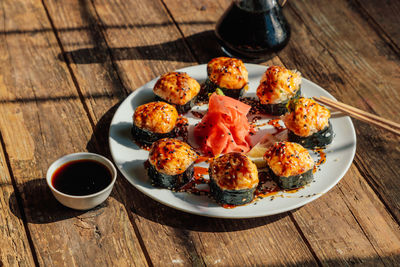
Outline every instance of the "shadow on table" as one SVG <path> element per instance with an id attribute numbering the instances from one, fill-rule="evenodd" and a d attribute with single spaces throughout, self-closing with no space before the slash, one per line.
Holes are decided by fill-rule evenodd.
<path id="1" fill-rule="evenodd" d="M 180 38 L 175 40 L 158 44 L 132 47 L 120 47 L 116 48 L 100 47 L 86 48 L 69 51 L 58 55 L 59 60 L 63 61 L 70 56 L 73 58 L 75 64 L 80 64 L 103 63 L 107 61 L 110 53 L 114 61 L 127 60 L 138 60 L 142 59 L 149 60 L 160 60 L 184 62 L 197 62 L 201 64 L 207 63 L 211 58 L 222 56 L 226 56 L 218 42 L 213 30 L 208 30 L 188 36 L 184 38 Z M 265 61 L 273 57 L 275 54 L 271 53 L 271 55 L 261 59 L 245 59 L 246 62 L 253 62 L 255 63 Z M 193 58 L 189 53 L 182 53 L 182 47 L 185 46 L 184 42 L 188 43 L 194 56 Z"/>
<path id="2" fill-rule="evenodd" d="M 79 211 L 68 208 L 59 203 L 52 194 L 46 183 L 46 178 L 29 181 L 17 187 L 20 193 L 25 207 L 24 211 L 27 223 L 37 223 L 37 224 L 54 222 L 67 219 L 85 214 L 85 215 L 94 216 L 100 215 L 108 205 L 108 201 L 107 201 L 93 209 L 88 211 Z M 95 130 L 87 145 L 87 150 L 93 152 L 105 155 L 109 158 L 108 139 L 108 131 L 111 120 L 120 103 L 117 103 L 104 114 L 96 126 Z M 22 219 L 24 219 L 19 210 L 17 200 L 18 196 L 13 192 L 9 199 L 9 206 L 13 214 Z M 111 198 L 115 194 L 115 190 L 112 191 Z"/>
<path id="3" fill-rule="evenodd" d="M 84 211 L 74 210 L 64 206 L 56 200 L 56 198 L 52 195 L 51 191 L 48 187 L 45 178 L 30 181 L 25 183 L 21 186 L 18 186 L 20 192 L 22 192 L 21 196 L 23 199 L 23 203 L 26 203 L 24 211 L 24 215 L 22 215 L 17 202 L 17 197 L 14 191 L 9 198 L 9 206 L 12 213 L 19 218 L 29 223 L 42 224 L 60 221 L 75 217 L 95 217 L 102 214 L 108 206 L 109 201 L 107 200 L 100 205 L 88 211 Z M 113 190 L 111 197 L 116 193 Z"/>
<path id="4" fill-rule="evenodd" d="M 166 206 L 157 202 L 138 191 L 133 186 L 124 188 L 122 197 L 121 199 L 128 212 L 132 212 L 129 218 L 137 216 L 141 217 L 156 223 L 172 227 L 176 229 L 176 231 L 181 232 L 186 230 L 202 232 L 231 232 L 259 227 L 276 221 L 286 217 L 288 213 L 266 217 L 243 219 L 224 219 L 205 217 L 186 213 Z"/>
<path id="5" fill-rule="evenodd" d="M 19 191 L 23 200 L 25 208 L 24 212 L 27 222 L 38 224 L 54 222 L 82 215 L 86 211 L 77 211 L 66 207 L 61 204 L 55 199 L 47 185 L 46 178 L 29 181 L 18 187 Z M 24 219 L 20 212 L 17 201 L 15 190 L 9 198 L 9 207 L 13 214 L 21 219 Z M 108 205 L 104 203 L 89 212 L 100 213 L 103 207 Z"/>
<path id="6" fill-rule="evenodd" d="M 72 58 L 75 64 L 105 63 L 109 58 L 109 53 L 111 53 L 112 59 L 115 61 L 126 60 L 139 60 L 143 59 L 148 60 L 160 60 L 184 62 L 193 62 L 206 63 L 212 58 L 226 55 L 222 51 L 213 30 L 209 30 L 185 37 L 185 39 L 181 38 L 171 41 L 159 44 L 130 47 L 119 47 L 115 48 L 101 47 L 86 48 L 69 51 L 58 55 L 59 60 L 63 61 L 67 58 Z M 184 42 L 188 43 L 194 56 L 193 58 L 189 53 L 182 53 L 182 49 L 185 45 Z M 266 59 L 261 60 L 265 61 Z"/>

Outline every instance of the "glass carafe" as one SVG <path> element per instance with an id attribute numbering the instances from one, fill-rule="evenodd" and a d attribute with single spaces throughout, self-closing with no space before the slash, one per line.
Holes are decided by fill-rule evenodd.
<path id="1" fill-rule="evenodd" d="M 215 32 L 223 50 L 229 55 L 239 57 L 253 59 L 260 59 L 268 57 L 271 53 L 278 51 L 286 45 L 290 37 L 290 28 L 285 17 L 282 13 L 282 6 L 275 0 L 233 0 L 231 4 L 217 23 Z"/>

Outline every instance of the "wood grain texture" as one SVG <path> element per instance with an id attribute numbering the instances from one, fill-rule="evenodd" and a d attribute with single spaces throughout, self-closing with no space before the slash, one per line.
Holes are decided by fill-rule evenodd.
<path id="1" fill-rule="evenodd" d="M 210 60 L 215 57 L 224 55 L 217 42 L 214 32 L 216 22 L 226 9 L 230 5 L 232 1 L 226 0 L 208 1 L 210 0 L 190 1 L 186 1 L 164 0 L 165 5 L 185 37 L 185 39 L 190 46 L 192 51 L 199 63 L 206 63 Z M 186 23 L 189 21 L 204 21 L 205 23 L 194 24 Z"/>
<path id="2" fill-rule="evenodd" d="M 344 177 L 345 184 L 358 182 L 361 188 L 346 187 L 340 190 L 336 188 L 331 192 L 327 194 L 320 199 L 293 213 L 293 217 L 322 264 L 332 265 L 360 263 L 376 265 L 392 264 L 398 261 L 399 232 L 396 227 L 396 223 L 380 201 L 375 197 L 373 202 L 368 199 L 372 191 L 370 187 L 359 172 L 353 171 Z M 222 14 L 223 10 L 217 6 L 216 1 L 186 2 L 184 8 L 180 8 L 180 1 L 165 0 L 165 3 L 190 43 L 190 36 L 196 33 L 210 30 L 213 26 L 202 29 L 198 26 L 194 28 L 178 23 L 191 17 L 197 18 L 204 17 L 208 19 L 217 18 Z M 292 24 L 301 24 L 294 28 L 291 44 L 295 43 L 297 47 L 304 47 L 305 52 L 312 50 L 313 46 L 303 42 L 306 36 L 302 39 L 298 39 L 297 28 L 308 26 L 296 21 L 292 18 Z M 298 53 L 292 53 L 289 47 L 279 53 L 279 57 L 284 58 L 286 64 L 290 67 L 297 62 Z M 358 195 L 365 203 L 368 209 L 349 200 L 350 196 Z M 306 77 L 314 81 L 316 76 L 320 67 L 310 63 L 309 68 L 315 68 L 315 72 Z M 336 79 L 328 80 L 317 76 L 321 80 L 331 88 L 339 78 L 332 74 Z M 375 217 L 384 224 L 378 230 L 370 220 Z M 284 65 L 278 58 L 273 58 L 273 64 Z M 318 60 L 318 55 L 310 54 L 311 60 Z M 289 17 L 297 18 L 296 14 L 288 13 Z M 333 8 L 326 3 L 326 10 Z M 300 67 L 305 67 L 305 61 Z M 352 170 L 357 170 L 353 165 Z M 225 1 L 228 7 L 229 1 Z"/>
<path id="3" fill-rule="evenodd" d="M 179 59 L 179 53 L 175 51 L 170 55 L 160 53 L 160 48 L 153 44 L 156 35 L 164 36 L 172 42 L 180 38 L 177 31 L 171 33 L 172 24 L 156 2 L 141 9 L 141 13 L 136 14 L 131 12 L 133 4 L 125 1 L 109 3 L 96 2 L 94 6 L 90 1 L 70 1 L 69 3 L 56 1 L 46 1 L 49 12 L 72 70 L 79 84 L 85 102 L 96 126 L 94 136 L 103 145 L 92 147 L 95 152 L 110 156 L 108 148 L 108 128 L 118 102 L 124 100 L 128 93 L 165 71 L 186 65 L 189 63 L 162 61 L 162 56 L 168 57 L 173 54 Z M 149 260 L 155 265 L 166 263 L 171 264 L 177 262 L 191 264 L 191 258 L 199 257 L 188 244 L 178 242 L 180 231 L 143 219 L 131 211 L 137 206 L 144 206 L 146 214 L 152 213 L 155 208 L 153 203 L 132 187 L 123 177 L 119 177 L 116 186 L 117 198 L 129 215 L 125 222 L 132 223 L 133 227 L 139 227 L 137 231 L 143 240 L 145 253 L 150 253 Z M 161 58 L 156 63 L 144 58 L 150 53 Z M 178 51 L 185 51 L 184 43 L 177 41 Z M 144 20 L 148 16 L 154 16 L 159 20 L 155 22 Z M 191 58 L 187 53 L 183 55 L 183 61 L 187 61 Z M 144 40 L 150 37 L 147 47 Z M 69 46 L 70 40 L 74 40 L 74 44 Z M 172 48 L 164 48 L 167 53 Z M 144 48 L 135 48 L 139 44 Z M 98 17 L 97 10 L 101 13 Z"/>
<path id="4" fill-rule="evenodd" d="M 353 179 L 344 179 L 338 186 L 342 194 L 347 206 L 351 209 L 352 213 L 368 239 L 374 247 L 377 253 L 378 253 L 385 265 L 398 265 L 400 258 L 400 235 L 399 226 L 387 210 L 370 186 L 367 185 L 361 175 L 357 168 L 353 167 L 350 168 L 348 175 Z"/>
<path id="5" fill-rule="evenodd" d="M 364 180 L 356 168 L 352 166 L 347 174 L 339 184 L 331 192 L 320 199 L 307 205 L 300 210 L 294 212 L 293 215 L 316 253 L 321 260 L 322 264 L 334 266 L 352 264 L 396 266 L 399 261 L 400 242 L 399 228 L 397 224 L 386 210 L 385 207 L 377 197 L 373 191 Z M 343 212 L 344 209 L 349 209 L 351 212 Z M 324 212 L 316 212 L 320 210 Z"/>
<path id="6" fill-rule="evenodd" d="M 0 266 L 34 266 L 34 260 L 27 236 L 25 230 L 19 205 L 18 205 L 12 182 L 5 158 L 3 149 L 0 146 L 0 206 L 1 204 L 0 214 Z M 4 108 L 5 104 L 0 104 L 0 110 Z M 9 204 L 13 202 L 13 206 Z"/>
<path id="7" fill-rule="evenodd" d="M 357 131 L 359 140 L 363 141 L 367 135 L 369 146 L 359 143 L 358 148 L 362 147 L 363 151 L 358 150 L 356 158 L 356 166 L 359 167 L 358 162 L 364 164 L 362 174 L 353 166 L 339 186 L 343 194 L 341 198 L 344 202 L 338 210 L 349 209 L 354 219 L 352 225 L 359 225 L 359 229 L 353 226 L 353 230 L 363 233 L 376 252 L 371 253 L 367 249 L 362 253 L 363 246 L 361 240 L 365 243 L 366 239 L 354 238 L 354 233 L 351 233 L 352 238 L 346 238 L 350 233 L 334 231 L 336 238 L 341 236 L 345 242 L 356 242 L 344 246 L 351 250 L 347 251 L 341 247 L 344 243 L 332 242 L 327 246 L 335 248 L 335 250 L 320 247 L 316 248 L 313 245 L 314 250 L 322 252 L 325 259 L 322 261 L 335 265 L 339 261 L 347 257 L 346 261 L 373 264 L 397 265 L 399 261 L 399 234 L 398 225 L 391 215 L 394 210 L 387 211 L 385 205 L 378 199 L 369 185 L 365 182 L 364 178 L 368 179 L 372 177 L 366 174 L 365 170 L 379 172 L 377 179 L 381 180 L 383 175 L 390 178 L 388 185 L 395 182 L 396 178 L 382 171 L 382 164 L 375 161 L 389 161 L 387 169 L 394 174 L 397 167 L 388 166 L 395 163 L 398 155 L 393 139 L 397 138 L 389 133 L 381 134 L 382 131 L 371 126 L 355 121 L 357 127 L 364 127 L 365 131 Z M 291 13 L 289 8 L 288 17 L 293 29 L 292 38 L 296 38 L 296 42 L 290 42 L 288 47 L 278 55 L 287 65 L 294 64 L 300 71 L 313 69 L 308 78 L 319 81 L 327 89 L 343 98 L 342 101 L 351 101 L 355 102 L 359 99 L 366 104 L 363 109 L 371 108 L 370 104 L 372 100 L 368 95 L 376 94 L 374 86 L 344 89 L 348 86 L 347 76 L 358 68 L 350 64 L 345 67 L 337 62 L 346 62 L 341 55 L 348 53 L 350 58 L 350 52 L 343 53 L 339 48 L 335 49 L 317 45 L 324 42 L 332 46 L 331 37 L 324 40 L 320 28 L 308 26 L 308 22 L 294 20 L 306 17 L 309 14 Z M 386 74 L 387 80 L 380 76 L 381 74 L 375 73 L 376 83 L 381 84 L 386 88 L 391 88 L 388 94 L 393 93 L 392 99 L 397 97 L 396 91 L 397 81 L 389 79 L 389 74 Z M 352 15 L 335 20 L 331 18 L 329 29 L 347 30 L 352 27 L 342 26 L 343 21 L 350 21 L 350 17 L 354 19 Z M 314 238 L 330 231 L 322 228 L 320 233 L 314 232 L 309 232 L 309 220 L 304 226 L 306 238 Z M 314 20 L 320 19 L 328 24 L 326 17 L 333 16 L 330 8 L 324 8 L 323 12 L 318 12 L 319 16 L 314 16 Z M 372 58 L 365 59 L 360 57 L 360 50 L 353 54 L 354 59 L 347 59 L 351 62 L 359 60 L 364 62 L 368 60 L 372 61 Z M 374 150 L 376 143 L 382 144 L 386 140 L 390 142 L 385 146 L 386 151 Z M 381 98 L 374 97 L 375 105 L 385 106 Z M 372 37 L 366 34 L 357 38 L 367 40 Z M 301 226 L 302 218 L 296 217 L 296 212 L 294 216 Z M 353 43 L 348 39 L 343 42 L 349 41 L 348 47 L 353 47 Z M 364 56 L 369 55 L 370 51 L 364 50 Z M 376 163 L 365 165 L 366 161 L 372 161 Z M 365 76 L 357 77 L 361 83 Z M 343 224 L 337 223 L 339 231 Z M 359 23 L 367 23 L 360 20 L 355 20 Z M 381 189 L 381 194 L 386 195 L 385 191 Z M 349 36 L 356 33 L 352 32 L 346 34 Z M 340 23 L 339 27 L 332 23 Z M 317 7 L 309 6 L 310 10 Z M 387 156 L 382 158 L 379 153 Z M 310 29 L 315 30 L 313 35 Z M 380 255 L 377 258 L 371 255 Z M 357 258 L 353 256 L 360 253 Z M 339 205 L 337 200 L 334 205 Z M 314 3 L 318 6 L 322 3 Z M 381 71 L 378 67 L 375 71 Z M 384 117 L 388 113 L 382 113 Z M 377 186 L 371 186 L 376 190 Z M 341 219 L 346 218 L 341 215 Z M 331 63 L 334 67 L 330 68 Z M 357 250 L 352 249 L 356 246 Z M 312 38 L 318 34 L 318 37 Z M 308 206 L 303 209 L 308 209 Z"/>
<path id="8" fill-rule="evenodd" d="M 132 91 L 152 79 L 161 74 L 184 66 L 193 65 L 196 60 L 187 52 L 187 48 L 179 33 L 165 12 L 159 1 L 115 1 L 111 4 L 107 1 L 94 1 L 94 5 L 104 32 L 111 54 L 117 68 L 121 69 L 119 75 L 125 87 Z"/>
<path id="9" fill-rule="evenodd" d="M 398 25 L 399 21 L 398 15 L 400 12 L 400 5 L 399 1 L 391 1 L 365 0 L 363 1 L 349 1 L 349 5 L 357 12 L 364 16 L 364 19 L 369 22 L 372 28 L 374 28 L 378 35 L 379 35 L 383 38 L 387 39 L 386 42 L 393 45 L 398 54 L 400 51 L 400 29 Z"/>
<path id="10" fill-rule="evenodd" d="M 363 198 L 367 195 L 364 191 L 366 186 L 365 181 L 356 180 L 365 188 L 354 190 L 347 188 L 340 190 L 342 184 L 354 184 L 352 180 L 355 178 L 350 175 L 354 172 L 349 172 L 340 184 L 318 200 L 308 204 L 301 209 L 293 212 L 293 216 L 314 251 L 323 265 L 337 266 L 359 264 L 365 264 L 373 266 L 398 263 L 400 259 L 398 258 L 399 248 L 399 233 L 398 229 L 392 227 L 396 225 L 379 200 L 375 203 L 367 199 Z M 356 193 L 364 200 L 363 205 L 349 205 L 350 193 Z M 371 209 L 362 208 L 364 204 L 369 206 Z M 381 223 L 376 227 L 374 220 Z M 360 179 L 357 175 L 356 179 Z"/>
<path id="11" fill-rule="evenodd" d="M 400 97 L 398 89 L 400 78 L 397 74 L 399 69 L 399 56 L 387 46 L 362 17 L 351 9 L 345 1 L 338 1 L 334 6 L 330 6 L 328 0 L 326 3 L 318 1 L 298 1 L 289 5 L 286 10 L 293 29 L 296 42 L 291 42 L 281 55 L 293 56 L 293 63 L 300 61 L 310 66 L 306 70 L 313 68 L 314 74 L 321 82 L 323 86 L 345 101 L 388 118 L 396 121 L 399 111 L 392 108 L 397 102 Z M 304 59 L 312 58 L 318 55 L 320 59 L 308 62 Z M 329 69 L 334 67 L 330 75 L 325 74 Z M 332 12 L 332 8 L 336 8 L 339 12 Z M 375 44 L 382 44 L 376 47 Z"/>
<path id="12" fill-rule="evenodd" d="M 299 69 L 304 75 L 319 84 L 330 92 L 341 101 L 392 120 L 398 121 L 399 110 L 395 108 L 400 98 L 398 89 L 400 85 L 399 66 L 399 57 L 394 51 L 384 44 L 378 48 L 374 44 L 384 42 L 360 15 L 356 13 L 343 1 L 337 1 L 334 6 L 329 7 L 329 2 L 313 1 L 297 2 L 289 3 L 287 10 L 288 18 L 293 30 L 293 37 L 297 41 L 292 41 L 279 55 L 283 62 L 290 67 Z M 358 140 L 355 164 L 361 173 L 394 215 L 397 222 L 399 222 L 399 211 L 400 201 L 398 193 L 399 187 L 397 179 L 400 169 L 398 162 L 400 155 L 398 143 L 400 138 L 362 122 L 354 121 Z M 334 7 L 338 12 L 331 12 Z"/>
<path id="13" fill-rule="evenodd" d="M 349 172 L 337 187 L 320 199 L 294 212 L 263 218 L 243 220 L 220 220 L 195 216 L 177 211 L 155 202 L 133 188 L 123 177 L 119 177 L 114 193 L 102 206 L 88 212 L 74 212 L 59 205 L 51 195 L 43 180 L 48 165 L 62 154 L 88 149 L 109 156 L 107 140 L 108 125 L 118 103 L 131 91 L 158 75 L 176 68 L 205 62 L 221 53 L 210 30 L 230 1 L 185 1 L 165 0 L 165 9 L 160 1 L 63 1 L 43 0 L 44 6 L 49 13 L 52 25 L 48 21 L 41 1 L 30 0 L 22 2 L 3 1 L 0 22 L 2 26 L 0 49 L 0 128 L 18 189 L 21 194 L 30 231 L 40 265 L 183 265 L 188 266 L 219 265 L 229 266 L 280 265 L 398 265 L 400 241 L 398 210 L 400 203 L 396 181 L 398 174 L 399 139 L 362 123 L 356 123 L 359 140 L 357 158 Z M 398 111 L 392 108 L 399 100 L 398 54 L 390 47 L 352 3 L 341 1 L 302 1 L 292 1 L 286 10 L 294 33 L 289 46 L 265 64 L 280 64 L 299 69 L 305 76 L 321 85 L 343 101 L 394 120 L 399 116 Z M 23 232 L 4 232 L 4 245 L 18 237 L 23 239 L 0 251 L 0 259 L 7 258 L 3 263 L 33 264 Z M 6 223 L 21 229 L 21 221 L 13 191 L 9 186 L 0 199 L 1 206 L 8 198 L 11 214 Z M 15 246 L 22 249 L 22 257 L 11 258 Z M 0 156 L 0 175 L 7 172 Z"/>
<path id="14" fill-rule="evenodd" d="M 1 54 L 0 65 L 2 78 L 1 95 L 2 106 L 8 105 L 0 115 L 0 127 L 18 189 L 21 195 L 28 225 L 37 254 L 39 264 L 46 266 L 103 265 L 146 265 L 146 260 L 124 209 L 114 197 L 110 197 L 104 204 L 93 210 L 86 212 L 73 211 L 58 204 L 48 189 L 44 180 L 45 174 L 50 163 L 62 155 L 73 152 L 84 151 L 87 143 L 91 137 L 93 129 L 66 65 L 58 60 L 57 56 L 61 51 L 50 25 L 41 1 L 2 1 L 0 24 L 5 26 L 0 47 Z M 15 206 L 14 197 L 10 197 L 10 206 Z"/>
<path id="15" fill-rule="evenodd" d="M 312 1 L 302 2 L 297 1 L 293 3 L 286 9 L 292 25 L 297 42 L 291 42 L 284 55 L 292 56 L 296 63 L 302 57 L 303 64 L 312 66 L 316 76 L 327 88 L 345 100 L 393 120 L 396 120 L 399 111 L 389 107 L 396 104 L 399 97 L 397 87 L 399 83 L 398 70 L 398 55 L 388 47 L 380 37 L 375 33 L 364 19 L 350 8 L 346 2 L 340 1 L 331 7 L 328 2 Z M 307 62 L 303 59 L 317 56 L 321 56 L 319 61 Z M 337 71 L 332 71 L 329 77 L 325 72 L 333 65 Z M 339 12 L 332 12 L 332 8 L 336 8 Z M 382 99 L 386 105 L 381 105 Z"/>
<path id="16" fill-rule="evenodd" d="M 350 170 L 339 184 L 350 184 L 357 187 L 346 186 L 340 190 L 336 187 L 326 194 L 320 199 L 308 204 L 301 209 L 293 213 L 293 217 L 322 264 L 332 266 L 354 264 L 382 265 L 387 264 L 394 264 L 400 260 L 398 256 L 400 245 L 400 233 L 399 229 L 395 227 L 397 225 L 382 203 L 375 195 L 371 195 L 372 190 L 353 164 Z M 356 199 L 363 199 L 363 205 L 355 205 L 350 196 L 355 196 Z M 376 227 L 372 219 L 375 219 L 380 222 L 379 227 Z M 283 65 L 283 63 L 275 59 L 274 64 Z M 322 164 L 321 168 L 325 168 Z"/>
<path id="17" fill-rule="evenodd" d="M 249 265 L 256 264 L 312 264 L 314 260 L 289 218 L 284 216 L 266 219 L 233 221 L 209 219 L 182 213 L 166 207 L 151 200 L 140 193 L 127 183 L 122 182 L 119 188 L 120 198 L 128 211 L 132 211 L 130 215 L 132 223 L 138 226 L 138 230 L 151 260 L 154 265 L 172 264 L 183 265 L 204 265 L 215 264 L 234 265 L 238 262 Z M 110 56 L 104 55 L 102 65 L 94 63 L 85 66 L 77 57 L 83 54 L 75 41 L 73 51 L 66 51 L 67 56 L 71 58 L 71 67 L 75 73 L 84 95 L 90 96 L 96 89 L 96 81 L 91 82 L 85 75 L 86 82 L 80 82 L 83 73 L 89 72 L 97 74 L 108 70 L 101 67 L 112 59 L 119 76 L 129 88 L 140 85 L 125 78 L 131 75 L 137 75 L 134 70 L 150 68 L 145 75 L 149 80 L 154 76 L 166 71 L 176 68 L 178 64 L 182 67 L 194 60 L 172 23 L 163 9 L 159 9 L 159 2 L 148 2 L 146 7 L 141 8 L 141 13 L 137 14 L 130 12 L 136 5 L 126 1 L 122 3 L 94 2 L 95 11 L 89 4 L 87 17 L 93 16 L 92 24 L 102 23 L 98 26 L 102 31 L 105 43 L 109 46 Z M 70 21 L 80 21 L 73 12 L 77 7 L 64 5 L 58 2 L 49 2 L 48 6 L 56 28 L 60 35 L 61 42 L 67 44 L 69 39 L 79 40 L 78 33 L 64 31 Z M 143 42 L 152 36 L 165 36 L 170 39 L 161 44 L 164 50 L 169 51 L 183 62 L 177 63 L 164 60 L 157 62 L 137 58 L 140 51 L 133 46 L 139 42 L 152 53 L 154 39 L 148 40 L 149 44 Z M 99 113 L 104 112 L 111 106 L 106 102 L 97 101 L 96 106 L 92 106 L 88 109 Z M 134 47 L 123 50 L 128 53 L 122 58 L 121 51 L 113 48 L 120 43 L 126 43 Z M 244 253 L 229 253 L 236 249 L 237 244 L 245 242 L 249 250 Z M 156 17 L 157 22 L 147 21 L 143 23 L 145 17 Z M 274 233 L 266 241 L 264 236 L 265 232 Z M 117 26 L 125 24 L 130 25 L 136 25 L 126 28 Z M 228 232 L 236 231 L 241 229 L 245 231 L 233 234 Z M 69 25 L 68 27 L 78 28 L 80 25 Z M 282 247 L 291 247 L 291 253 Z M 81 27 L 86 28 L 89 24 L 83 23 Z M 164 56 L 155 50 L 155 55 Z M 96 10 L 99 16 L 96 22 Z M 88 105 L 92 105 L 92 101 L 87 101 Z M 112 75 L 102 78 L 109 79 Z M 215 244 L 220 244 L 217 250 Z M 263 258 L 259 255 L 269 255 Z M 102 43 L 100 39 L 95 43 Z M 119 14 L 111 17 L 110 14 Z M 179 45 L 178 49 L 173 47 Z M 52 15 L 62 13 L 57 16 Z"/>

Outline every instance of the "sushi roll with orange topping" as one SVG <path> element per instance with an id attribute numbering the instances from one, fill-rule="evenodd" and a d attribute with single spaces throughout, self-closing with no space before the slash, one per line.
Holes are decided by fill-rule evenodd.
<path id="1" fill-rule="evenodd" d="M 288 101 L 295 98 L 299 97 L 301 94 L 301 76 L 299 72 L 289 70 L 283 67 L 277 66 L 270 66 L 266 71 L 263 76 L 257 89 L 257 96 L 259 99 L 267 114 L 276 115 L 283 115 L 288 111 L 287 106 Z"/>
<path id="2" fill-rule="evenodd" d="M 161 76 L 158 80 L 153 89 L 153 91 L 156 96 L 158 100 L 164 101 L 175 106 L 179 114 L 185 113 L 191 109 L 194 105 L 198 94 L 200 91 L 200 85 L 195 79 L 191 78 L 188 74 L 181 72 L 170 72 Z"/>
<path id="3" fill-rule="evenodd" d="M 237 152 L 231 152 L 217 158 L 212 161 L 209 168 L 210 188 L 211 195 L 215 198 L 216 201 L 222 204 L 236 205 L 240 205 L 248 203 L 252 201 L 254 197 L 254 193 L 259 181 L 257 167 L 245 154 Z"/>
<path id="4" fill-rule="evenodd" d="M 208 78 L 206 81 L 205 86 L 207 87 L 206 91 L 210 93 L 214 92 L 217 88 L 221 89 L 223 93 L 227 96 L 237 99 L 242 96 L 247 89 L 248 79 L 248 73 L 246 68 L 244 64 L 241 60 L 235 58 L 223 57 L 219 57 L 211 60 L 207 65 L 207 70 Z"/>
<path id="5" fill-rule="evenodd" d="M 323 147 L 331 143 L 333 140 L 334 135 L 332 126 L 329 119 L 330 117 L 330 111 L 317 103 L 312 99 L 302 97 L 298 99 L 291 101 L 288 106 L 290 112 L 285 115 L 283 119 L 285 125 L 289 131 L 288 133 L 289 141 L 296 142 L 307 148 L 312 149 L 318 147 Z"/>
<path id="6" fill-rule="evenodd" d="M 154 186 L 171 189 L 174 189 L 188 182 L 193 177 L 195 161 L 198 157 L 197 153 L 186 143 L 177 139 L 169 138 L 165 138 L 157 141 L 152 145 L 149 154 L 149 163 L 148 174 Z"/>
<path id="7" fill-rule="evenodd" d="M 290 142 L 277 142 L 266 151 L 264 158 L 270 171 L 272 177 L 279 185 L 282 189 L 295 189 L 310 183 L 313 179 L 313 174 L 314 162 L 307 150 L 299 144 Z"/>
<path id="8" fill-rule="evenodd" d="M 164 102 L 151 102 L 140 106 L 136 108 L 133 117 L 133 121 L 132 134 L 135 140 L 141 143 L 146 144 L 151 144 L 156 141 L 162 138 L 169 137 L 175 137 L 176 132 L 175 129 L 176 125 L 177 125 L 178 113 L 174 106 Z"/>

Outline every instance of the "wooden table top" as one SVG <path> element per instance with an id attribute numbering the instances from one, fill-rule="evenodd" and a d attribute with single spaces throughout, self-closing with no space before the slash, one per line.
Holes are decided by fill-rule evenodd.
<path id="1" fill-rule="evenodd" d="M 242 220 L 214 219 L 187 214 L 167 207 L 142 194 L 119 175 L 111 195 L 105 203 L 90 211 L 80 212 L 65 208 L 55 200 L 45 183 L 45 174 L 50 164 L 62 155 L 80 151 L 91 151 L 110 157 L 107 140 L 110 121 L 119 103 L 137 88 L 161 74 L 182 67 L 204 63 L 214 57 L 222 55 L 213 34 L 215 23 L 229 4 L 228 0 L 202 0 L 196 1 L 160 0 L 80 0 L 63 1 L 49 0 L 2 0 L 0 4 L 0 150 L 0 265 L 9 266 L 110 266 L 219 265 L 223 266 L 300 265 L 400 265 L 400 152 L 399 137 L 370 125 L 354 120 L 357 136 L 357 151 L 353 164 L 338 185 L 318 199 L 296 210 L 273 216 Z M 292 30 L 292 37 L 287 47 L 263 63 L 283 65 L 300 71 L 304 77 L 320 85 L 341 101 L 386 118 L 399 122 L 400 84 L 400 33 L 399 20 L 400 6 L 398 1 L 358 0 L 292 0 L 283 8 Z"/>

